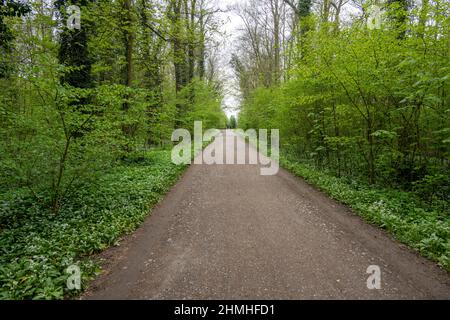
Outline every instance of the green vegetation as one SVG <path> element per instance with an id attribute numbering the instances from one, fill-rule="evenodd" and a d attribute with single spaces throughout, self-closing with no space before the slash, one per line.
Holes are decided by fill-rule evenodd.
<path id="1" fill-rule="evenodd" d="M 232 129 L 236 129 L 237 127 L 237 121 L 235 116 L 233 115 L 228 119 L 227 128 Z"/>
<path id="2" fill-rule="evenodd" d="M 450 245 L 450 63 L 450 5 L 448 1 L 423 1 L 423 5 L 416 1 L 355 1 L 363 10 L 342 22 L 339 14 L 344 2 L 323 1 L 321 9 L 313 8 L 309 0 L 289 1 L 268 0 L 262 3 L 253 1 L 239 10 L 246 26 L 241 35 L 239 49 L 232 62 L 243 94 L 243 102 L 238 125 L 244 129 L 252 128 L 279 129 L 285 166 L 353 208 L 366 219 L 385 228 L 400 240 L 449 269 Z M 384 18 L 373 23 L 370 13 L 371 5 L 377 5 Z M 282 15 L 287 9 L 293 9 L 293 16 Z M 271 30 L 280 30 L 276 36 Z"/>
<path id="3" fill-rule="evenodd" d="M 118 1 L 60 0 L 54 2 L 2 0 L 0 4 L 0 253 L 0 299 L 39 299 L 62 298 L 70 294 L 66 289 L 67 265 L 80 264 L 84 281 L 94 276 L 97 268 L 88 256 L 115 243 L 120 236 L 135 229 L 149 213 L 150 209 L 179 176 L 183 169 L 172 164 L 170 160 L 171 134 L 175 128 L 193 129 L 194 120 L 203 121 L 203 128 L 226 128 L 227 119 L 221 107 L 222 91 L 215 69 L 214 43 L 209 40 L 216 31 L 217 17 L 206 2 L 193 0 L 141 1 L 122 0 Z M 68 22 L 73 12 L 66 12 L 70 5 L 77 5 L 81 11 L 80 29 Z"/>
<path id="4" fill-rule="evenodd" d="M 171 150 L 154 150 L 146 153 L 113 168 L 93 183 L 89 183 L 74 190 L 59 210 L 58 215 L 53 215 L 45 205 L 36 202 L 26 189 L 2 194 L 0 200 L 1 205 L 0 214 L 2 229 L 0 236 L 0 299 L 60 299 L 75 292 L 67 290 L 66 284 L 69 274 L 65 272 L 67 267 L 75 264 L 81 266 L 83 285 L 97 273 L 99 267 L 88 257 L 93 253 L 98 252 L 114 244 L 123 235 L 135 230 L 149 213 L 151 208 L 179 177 L 184 170 L 184 166 L 176 166 L 171 163 Z"/>
<path id="5" fill-rule="evenodd" d="M 82 267 L 84 284 L 98 269 L 89 256 L 115 243 L 121 236 L 135 229 L 183 170 L 170 162 L 171 133 L 177 128 L 193 129 L 194 121 L 203 121 L 203 128 L 236 128 L 236 118 L 227 119 L 221 107 L 225 88 L 218 76 L 217 28 L 222 24 L 213 5 L 206 0 L 83 0 L 31 1 L 0 0 L 0 298 L 61 298 L 75 294 L 66 290 L 67 266 L 77 264 Z M 352 0 L 359 13 L 352 16 L 341 14 L 348 1 L 320 0 L 313 6 L 311 0 L 249 0 L 235 7 L 244 23 L 231 64 L 236 72 L 242 94 L 242 105 L 238 126 L 244 128 L 280 128 L 283 165 L 348 205 L 368 220 L 387 229 L 399 239 L 449 269 L 450 233 L 449 197 L 450 170 L 450 2 L 442 0 L 405 1 Z M 81 9 L 80 29 L 71 21 L 74 12 L 67 11 L 71 4 Z M 385 18 L 374 24 L 369 5 L 378 5 Z"/>

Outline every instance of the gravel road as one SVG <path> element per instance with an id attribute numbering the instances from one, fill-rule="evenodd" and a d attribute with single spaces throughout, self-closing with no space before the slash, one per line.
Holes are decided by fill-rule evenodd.
<path id="1" fill-rule="evenodd" d="M 281 169 L 276 176 L 261 176 L 259 165 L 192 165 L 138 230 L 134 234 L 123 239 L 119 246 L 107 250 L 98 257 L 103 261 L 104 272 L 92 284 L 82 299 L 429 299 L 450 299 L 450 278 L 447 273 L 394 240 L 383 231 L 364 222 L 346 207 L 335 202 L 300 179 Z M 367 289 L 367 268 L 372 265 L 379 266 L 381 273 L 381 289 Z M 205 150 L 219 146 L 230 151 L 233 134 L 228 133 L 228 144 L 219 139 Z M 251 153 L 256 151 L 247 145 Z"/>

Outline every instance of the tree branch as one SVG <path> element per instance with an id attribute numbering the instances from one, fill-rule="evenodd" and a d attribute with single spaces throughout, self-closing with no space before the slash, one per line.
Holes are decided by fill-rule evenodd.
<path id="1" fill-rule="evenodd" d="M 299 15 L 300 11 L 299 13 L 299 8 L 297 8 L 297 6 L 290 0 L 283 0 L 286 4 L 292 8 L 296 15 Z"/>

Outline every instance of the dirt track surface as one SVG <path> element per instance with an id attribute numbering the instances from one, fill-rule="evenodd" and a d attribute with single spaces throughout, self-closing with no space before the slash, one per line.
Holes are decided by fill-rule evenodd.
<path id="1" fill-rule="evenodd" d="M 364 222 L 349 210 L 282 169 L 274 176 L 260 176 L 259 165 L 192 165 L 137 232 L 123 240 L 119 247 L 112 248 L 103 253 L 104 272 L 91 286 L 82 299 L 426 299 L 450 299 L 450 278 L 447 273 L 394 240 L 383 231 Z M 366 269 L 371 265 L 379 265 L 381 272 L 381 290 L 368 290 Z M 225 149 L 229 150 L 232 144 L 226 143 Z M 215 145 L 223 146 L 220 138 Z M 250 147 L 250 152 L 257 152 Z"/>

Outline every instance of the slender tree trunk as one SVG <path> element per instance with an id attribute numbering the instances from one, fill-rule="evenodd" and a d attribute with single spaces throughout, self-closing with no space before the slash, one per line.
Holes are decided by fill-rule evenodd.
<path id="1" fill-rule="evenodd" d="M 189 31 L 188 48 L 188 81 L 186 82 L 190 83 L 194 77 L 195 67 L 195 53 L 194 48 L 196 41 L 195 23 L 196 5 L 196 0 L 191 0 L 190 17 L 190 19 L 188 27 Z"/>
<path id="2" fill-rule="evenodd" d="M 180 19 L 181 21 L 181 0 L 171 0 L 171 8 L 170 17 L 172 28 L 172 32 L 171 39 L 173 50 L 173 60 L 175 72 L 175 83 L 176 93 L 180 92 L 184 86 L 184 75 L 185 57 L 183 47 L 182 45 Z"/>
<path id="3" fill-rule="evenodd" d="M 271 0 L 271 5 L 273 20 L 274 45 L 274 68 L 273 72 L 274 78 L 274 82 L 275 84 L 279 83 L 280 79 L 280 61 L 281 51 L 280 44 L 281 46 L 280 39 L 280 7 L 279 0 Z"/>
<path id="4" fill-rule="evenodd" d="M 372 115 L 369 111 L 367 117 L 367 138 L 369 147 L 368 164 L 368 179 L 370 184 L 374 184 L 375 182 L 375 166 L 374 149 L 373 128 L 373 122 Z"/>
<path id="5" fill-rule="evenodd" d="M 125 53 L 126 63 L 124 73 L 124 85 L 128 87 L 132 87 L 133 77 L 133 55 L 134 37 L 132 29 L 133 20 L 132 17 L 132 5 L 131 0 L 124 0 L 123 7 L 126 12 L 125 16 L 125 20 L 123 26 L 124 30 L 123 30 L 125 49 Z M 123 104 L 123 109 L 127 111 L 130 107 L 129 102 L 125 101 Z M 128 95 L 125 100 L 129 99 Z"/>
<path id="6" fill-rule="evenodd" d="M 172 28 L 171 33 L 171 39 L 173 54 L 173 60 L 175 76 L 175 86 L 176 96 L 178 97 L 180 93 L 186 84 L 186 61 L 185 46 L 183 43 L 181 20 L 182 8 L 182 0 L 171 0 L 169 8 L 169 18 L 171 22 Z M 182 125 L 183 105 L 177 100 L 176 106 L 177 112 L 177 116 L 175 122 L 175 127 L 180 128 Z"/>
<path id="7" fill-rule="evenodd" d="M 395 26 L 398 30 L 398 38 L 401 39 L 405 38 L 406 34 L 406 23 L 408 11 L 409 3 L 408 5 L 408 0 L 387 0 L 388 4 L 390 5 L 389 12 L 394 22 Z"/>
<path id="8" fill-rule="evenodd" d="M 204 15 L 202 11 L 202 8 L 200 8 L 201 12 L 200 13 L 199 21 L 200 29 L 200 45 L 198 57 L 198 71 L 199 77 L 200 79 L 204 79 L 205 71 L 205 54 L 206 56 L 205 47 L 205 32 L 204 19 Z"/>

